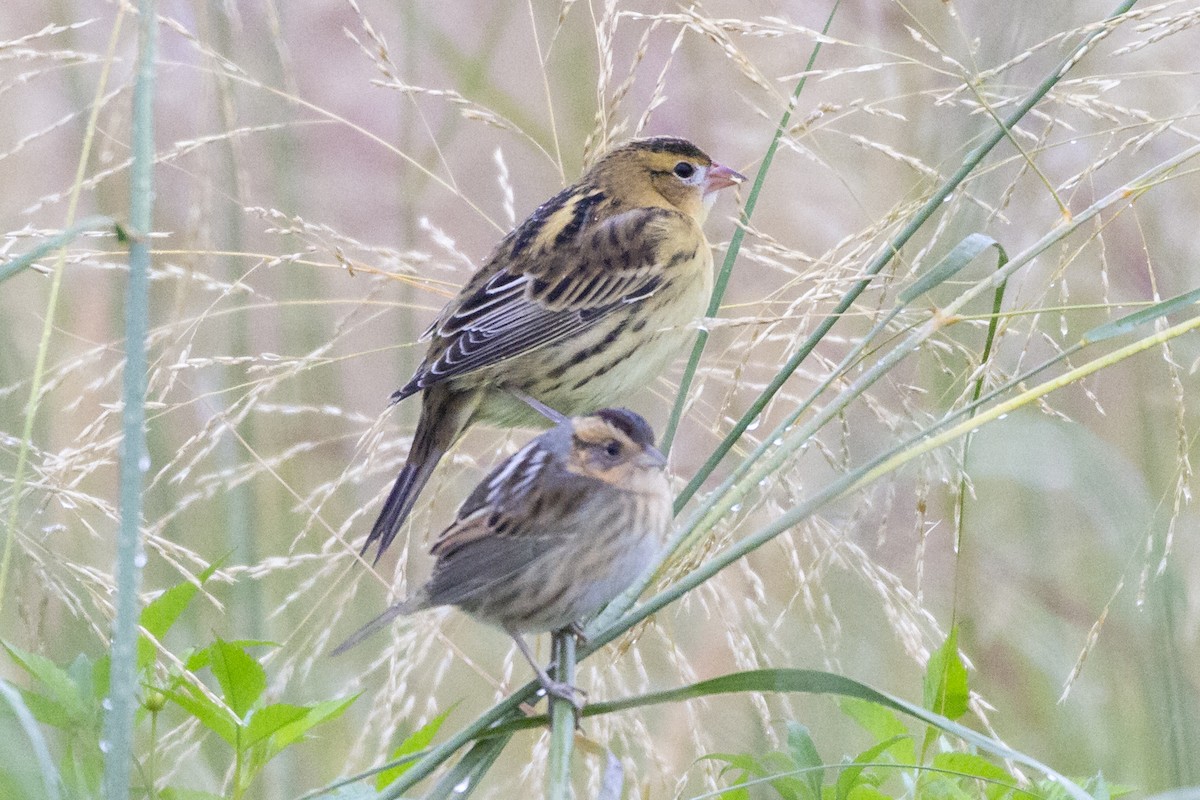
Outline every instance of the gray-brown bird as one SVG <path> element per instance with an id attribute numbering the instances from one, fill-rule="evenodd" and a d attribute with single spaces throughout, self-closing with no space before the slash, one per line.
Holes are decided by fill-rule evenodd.
<path id="1" fill-rule="evenodd" d="M 692 324 L 702 316 L 712 290 L 712 253 L 701 227 L 716 192 L 745 180 L 738 172 L 716 163 L 689 141 L 671 136 L 632 140 L 608 152 L 573 185 L 547 201 L 506 237 L 422 337 L 430 340 L 427 354 L 411 380 L 391 397 L 393 404 L 421 391 L 423 407 L 408 457 L 361 552 L 378 542 L 377 560 L 396 535 L 440 459 L 468 426 L 480 422 L 503 427 L 544 424 L 537 414 L 515 394 L 523 393 L 564 414 L 581 414 L 621 401 L 631 392 L 651 383 L 693 334 Z"/>
<path id="2" fill-rule="evenodd" d="M 436 559 L 430 580 L 407 600 L 394 605 L 334 650 L 333 655 L 343 653 L 399 616 L 436 606 L 455 605 L 481 621 L 500 627 L 512 636 L 548 694 L 581 706 L 575 687 L 552 680 L 536 661 L 522 634 L 574 629 L 627 588 L 644 572 L 663 543 L 672 518 L 672 499 L 663 456 L 655 447 L 653 431 L 643 418 L 630 410 L 609 408 L 587 416 L 565 419 L 500 464 L 480 483 L 459 509 L 456 519 L 437 539 L 430 550 Z"/>

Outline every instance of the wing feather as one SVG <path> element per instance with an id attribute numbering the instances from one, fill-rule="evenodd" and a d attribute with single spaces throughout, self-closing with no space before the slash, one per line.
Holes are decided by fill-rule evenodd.
<path id="1" fill-rule="evenodd" d="M 663 244 L 676 234 L 691 235 L 696 223 L 676 210 L 654 207 L 637 208 L 594 222 L 579 213 L 579 208 L 594 206 L 581 201 L 559 204 L 559 213 L 573 215 L 570 221 L 553 231 L 552 246 L 540 246 L 537 231 L 525 231 L 526 226 L 534 222 L 550 228 L 555 220 L 536 216 L 508 237 L 490 261 L 439 318 L 434 327 L 429 355 L 408 384 L 393 397 L 399 400 L 430 385 L 492 365 L 582 333 L 620 307 L 645 300 L 658 289 L 671 254 L 663 254 Z"/>

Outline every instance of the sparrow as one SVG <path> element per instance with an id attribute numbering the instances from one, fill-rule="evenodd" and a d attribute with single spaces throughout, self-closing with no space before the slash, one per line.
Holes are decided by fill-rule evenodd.
<path id="1" fill-rule="evenodd" d="M 624 408 L 607 408 L 585 416 L 565 418 L 500 464 L 477 486 L 457 512 L 456 519 L 435 541 L 430 551 L 436 559 L 429 581 L 404 601 L 393 605 L 336 648 L 331 655 L 340 655 L 400 616 L 448 604 L 509 633 L 533 668 L 545 692 L 582 708 L 575 686 L 552 680 L 537 662 L 522 634 L 567 630 L 581 636 L 581 624 L 627 588 L 644 572 L 663 544 L 672 518 L 672 498 L 663 454 L 655 448 L 653 431 L 641 416 Z"/>
<path id="2" fill-rule="evenodd" d="M 743 175 L 716 162 L 685 138 L 655 137 L 632 140 L 607 152 L 577 182 L 545 202 L 505 238 L 420 338 L 429 341 L 427 354 L 409 382 L 391 396 L 392 405 L 421 392 L 422 410 L 408 456 L 362 549 L 363 555 L 378 541 L 376 562 L 393 540 L 440 459 L 468 427 L 480 422 L 500 427 L 537 425 L 540 417 L 519 395 L 530 396 L 563 414 L 583 414 L 622 400 L 627 394 L 652 382 L 693 334 L 692 324 L 704 314 L 712 289 L 712 250 L 701 228 L 717 192 L 746 180 Z"/>

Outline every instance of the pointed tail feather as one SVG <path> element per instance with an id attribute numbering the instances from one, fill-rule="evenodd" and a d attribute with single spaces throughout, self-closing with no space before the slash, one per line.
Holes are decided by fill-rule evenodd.
<path id="1" fill-rule="evenodd" d="M 444 452 L 439 450 L 419 454 L 414 446 L 404 467 L 399 474 L 369 535 L 360 553 L 364 555 L 377 540 L 379 544 L 373 563 L 377 562 L 399 531 Z"/>
<path id="2" fill-rule="evenodd" d="M 424 607 L 419 596 L 400 603 L 394 604 L 377 617 L 362 627 L 330 652 L 330 657 L 337 657 L 356 646 L 369 637 L 384 628 L 397 617 L 410 613 Z"/>
<path id="3" fill-rule="evenodd" d="M 378 561 L 399 531 L 441 458 L 459 437 L 480 400 L 478 392 L 453 391 L 442 384 L 424 389 L 422 412 L 405 465 L 398 476 L 360 553 L 364 555 L 377 540 L 379 544 L 374 563 Z"/>

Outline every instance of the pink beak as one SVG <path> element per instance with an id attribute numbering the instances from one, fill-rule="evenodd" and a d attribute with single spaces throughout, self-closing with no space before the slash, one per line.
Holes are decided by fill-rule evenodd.
<path id="1" fill-rule="evenodd" d="M 704 195 L 710 194 L 721 189 L 739 184 L 746 180 L 746 176 L 726 166 L 714 162 L 710 167 L 707 173 L 704 184 Z"/>

